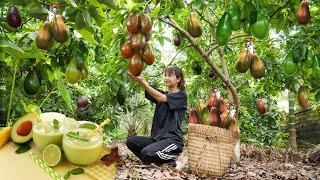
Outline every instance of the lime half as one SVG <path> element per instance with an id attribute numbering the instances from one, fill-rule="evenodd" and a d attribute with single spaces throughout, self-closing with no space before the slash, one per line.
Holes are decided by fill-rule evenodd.
<path id="1" fill-rule="evenodd" d="M 59 164 L 62 158 L 62 153 L 59 147 L 60 146 L 58 146 L 54 144 L 50 144 L 45 147 L 45 148 L 42 155 L 43 155 L 43 160 L 45 163 L 46 164 L 51 167 Z"/>

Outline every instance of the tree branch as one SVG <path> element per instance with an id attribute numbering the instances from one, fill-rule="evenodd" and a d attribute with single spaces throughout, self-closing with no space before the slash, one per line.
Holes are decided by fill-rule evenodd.
<path id="1" fill-rule="evenodd" d="M 172 59 L 169 64 L 165 66 L 165 68 L 169 67 L 173 62 L 176 58 L 178 54 L 180 54 L 182 51 L 183 50 L 186 48 L 191 46 L 192 45 L 188 45 L 184 47 L 183 47 L 180 49 L 178 51 Z M 152 76 L 149 77 L 157 77 L 163 74 L 164 72 L 163 70 L 162 72 L 156 75 Z"/>
<path id="2" fill-rule="evenodd" d="M 214 63 L 213 59 L 201 48 L 193 37 L 185 30 L 178 25 L 171 17 L 167 16 L 165 17 L 169 20 L 167 21 L 162 18 L 158 19 L 161 21 L 176 29 L 177 30 L 188 39 L 191 44 L 198 52 L 201 56 L 207 63 L 217 74 L 220 78 L 226 85 L 231 92 L 233 99 L 234 106 L 236 110 L 236 120 L 238 116 L 239 105 L 239 101 L 238 96 L 236 90 L 232 84 L 229 78 L 226 77 Z"/>
<path id="3" fill-rule="evenodd" d="M 39 0 L 39 3 L 45 6 L 50 7 L 51 5 L 43 2 Z"/>
<path id="4" fill-rule="evenodd" d="M 12 43 L 14 43 L 14 41 L 13 41 L 7 36 L 6 32 L 3 31 L 6 38 Z"/>
<path id="5" fill-rule="evenodd" d="M 192 45 L 188 45 L 180 49 L 179 50 L 175 55 L 170 62 L 166 67 L 170 66 L 175 59 L 176 59 L 177 55 L 181 53 L 183 49 L 184 50 L 186 48 L 191 46 Z"/>
<path id="6" fill-rule="evenodd" d="M 211 28 L 214 28 L 215 27 L 214 24 L 213 24 L 208 20 L 203 17 L 203 16 L 198 10 L 194 9 L 201 18 L 202 19 L 209 24 Z"/>
<path id="7" fill-rule="evenodd" d="M 245 80 L 244 80 L 239 83 L 241 84 L 239 84 L 234 88 L 238 89 L 249 81 Z"/>
<path id="8" fill-rule="evenodd" d="M 288 5 L 291 1 L 292 0 L 288 0 L 285 4 L 279 7 L 275 12 L 270 15 L 269 20 L 270 21 L 273 16 L 282 9 Z"/>
<path id="9" fill-rule="evenodd" d="M 214 50 L 219 47 L 217 46 L 219 45 L 215 45 L 215 46 L 207 51 L 206 54 L 210 55 L 212 52 Z"/>
<path id="10" fill-rule="evenodd" d="M 230 79 L 228 70 L 224 56 L 224 54 L 219 44 L 217 44 L 217 49 L 216 47 L 219 57 L 219 58 L 221 62 L 223 70 L 223 72 L 228 80 L 229 79 Z M 214 25 L 211 29 L 211 35 L 214 36 L 216 32 L 215 31 L 215 27 Z M 231 100 L 232 96 L 232 94 L 230 90 L 228 94 L 228 99 Z M 212 19 L 210 19 L 210 21 L 213 25 Z M 211 15 L 210 11 L 209 13 L 208 11 L 208 15 Z"/>
<path id="11" fill-rule="evenodd" d="M 244 34 L 240 34 L 242 35 L 237 35 L 230 38 L 229 41 L 230 41 L 237 38 L 244 37 L 250 37 L 250 35 Z"/>

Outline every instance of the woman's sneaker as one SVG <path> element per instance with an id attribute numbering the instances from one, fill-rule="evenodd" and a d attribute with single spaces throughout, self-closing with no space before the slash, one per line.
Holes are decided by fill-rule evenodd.
<path id="1" fill-rule="evenodd" d="M 182 170 L 185 165 L 187 161 L 187 157 L 185 157 L 183 151 L 179 156 L 175 162 L 176 164 L 175 169 L 178 170 Z"/>

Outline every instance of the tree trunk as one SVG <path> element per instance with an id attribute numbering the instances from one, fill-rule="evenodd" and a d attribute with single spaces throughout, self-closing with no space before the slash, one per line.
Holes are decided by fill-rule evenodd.
<path id="1" fill-rule="evenodd" d="M 288 91 L 289 108 L 289 119 L 288 123 L 289 133 L 289 147 L 296 151 L 297 150 L 296 133 L 295 123 L 294 106 L 294 97 L 290 91 Z"/>

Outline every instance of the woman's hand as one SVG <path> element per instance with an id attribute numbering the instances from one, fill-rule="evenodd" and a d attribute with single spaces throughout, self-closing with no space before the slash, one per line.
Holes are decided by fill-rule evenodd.
<path id="1" fill-rule="evenodd" d="M 136 76 L 132 75 L 129 71 L 128 73 L 131 79 L 139 83 L 140 84 L 146 84 L 147 82 L 144 76 L 141 74 L 138 76 Z"/>
<path id="2" fill-rule="evenodd" d="M 149 85 L 149 84 L 141 73 L 139 76 L 136 76 L 132 75 L 129 71 L 128 73 L 131 79 L 137 82 L 152 96 L 156 101 L 161 102 L 167 102 L 167 99 L 165 94 L 163 94 Z"/>

